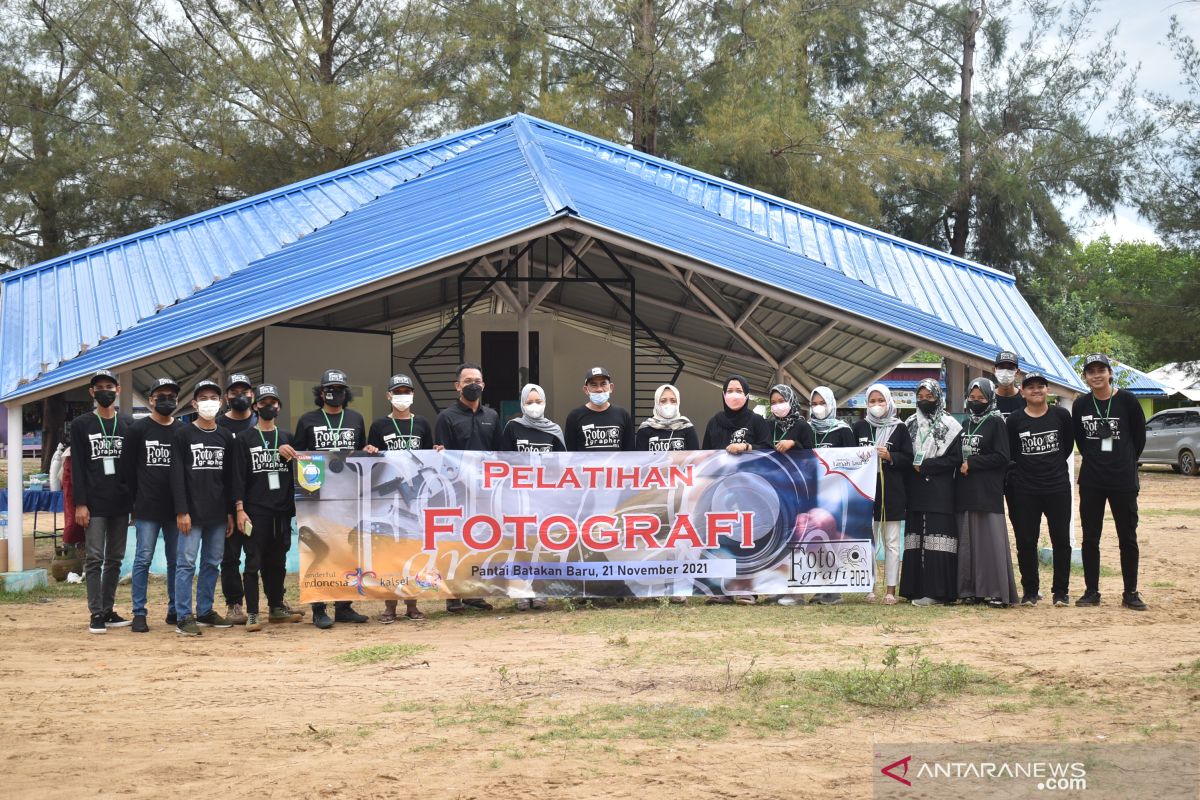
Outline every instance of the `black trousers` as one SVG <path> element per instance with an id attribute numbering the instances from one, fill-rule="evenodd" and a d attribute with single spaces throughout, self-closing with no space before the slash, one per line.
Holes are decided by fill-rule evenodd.
<path id="1" fill-rule="evenodd" d="M 1047 494 L 1034 494 L 1013 490 L 1008 495 L 1010 516 L 1013 526 L 1023 594 L 1034 595 L 1039 591 L 1040 578 L 1039 571 L 1038 547 L 1042 516 L 1046 519 L 1053 552 L 1053 574 L 1051 591 L 1054 596 L 1068 594 L 1072 552 L 1070 537 L 1071 507 L 1071 493 L 1069 488 L 1063 491 Z"/>
<path id="2" fill-rule="evenodd" d="M 1138 520 L 1137 491 L 1115 491 L 1079 486 L 1079 510 L 1082 533 L 1082 555 L 1086 592 L 1098 592 L 1100 565 L 1100 542 L 1106 501 L 1112 514 L 1118 538 L 1121 566 L 1125 592 L 1137 592 L 1139 553 L 1136 533 Z"/>
<path id="3" fill-rule="evenodd" d="M 252 528 L 243 575 L 243 584 L 245 592 L 246 607 L 247 613 L 260 613 L 260 602 L 258 584 L 260 573 L 264 593 L 267 598 L 268 609 L 283 606 L 287 554 L 290 548 L 292 517 L 284 515 L 276 515 L 269 512 L 252 512 L 250 516 Z"/>
<path id="4" fill-rule="evenodd" d="M 245 589 L 242 576 L 241 561 L 244 551 L 249 557 L 250 539 L 235 524 L 233 532 L 230 536 L 226 538 L 221 565 L 221 585 L 226 604 L 230 606 L 242 604 L 245 598 Z"/>

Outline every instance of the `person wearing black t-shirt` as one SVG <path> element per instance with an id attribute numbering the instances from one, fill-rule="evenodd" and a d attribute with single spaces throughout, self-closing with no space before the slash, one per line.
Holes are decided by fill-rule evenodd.
<path id="1" fill-rule="evenodd" d="M 958 597 L 969 602 L 982 599 L 995 608 L 1010 607 L 1018 602 L 1004 513 L 1004 479 L 1010 462 L 1007 431 L 1003 419 L 995 407 L 995 387 L 989 378 L 977 378 L 970 383 L 966 404 L 970 415 L 963 424 L 962 443 L 962 461 L 955 483 L 955 503 L 958 531 Z"/>
<path id="2" fill-rule="evenodd" d="M 132 420 L 128 415 L 119 415 L 113 407 L 119 395 L 120 385 L 115 375 L 106 369 L 92 375 L 89 392 L 96 404 L 94 412 L 81 415 L 71 422 L 70 434 L 75 522 L 85 529 L 85 552 L 84 567 L 89 613 L 89 633 L 104 634 L 108 628 L 125 627 L 132 624 L 114 611 L 115 596 L 126 547 L 131 501 L 119 464 Z"/>
<path id="3" fill-rule="evenodd" d="M 885 554 L 885 587 L 884 604 L 893 605 L 897 602 L 896 589 L 899 581 L 901 550 L 901 525 L 906 512 L 905 481 L 913 458 L 912 441 L 908 429 L 900 420 L 890 390 L 881 382 L 870 386 L 867 391 L 867 418 L 857 422 L 853 429 L 859 445 L 874 447 L 879 460 L 879 477 L 874 505 L 874 526 L 875 540 L 882 543 Z M 873 590 L 865 598 L 866 602 L 875 602 L 876 594 Z"/>
<path id="4" fill-rule="evenodd" d="M 610 398 L 615 385 L 608 370 L 600 365 L 586 370 L 583 392 L 589 398 L 585 404 L 570 411 L 564 424 L 565 444 L 568 451 L 583 452 L 629 451 L 634 449 L 634 426 L 632 417 L 626 409 L 612 404 Z"/>
<path id="5" fill-rule="evenodd" d="M 654 399 L 654 414 L 642 422 L 635 435 L 635 450 L 645 452 L 670 452 L 699 450 L 699 441 L 695 427 L 687 417 L 680 414 L 680 392 L 674 385 L 666 384 L 656 388 Z M 682 602 L 682 598 L 672 597 L 672 601 Z"/>
<path id="6" fill-rule="evenodd" d="M 172 443 L 170 478 L 179 538 L 177 558 L 175 599 L 177 620 L 176 631 L 182 635 L 200 636 L 200 627 L 230 628 L 231 624 L 212 607 L 225 541 L 233 530 L 232 467 L 233 435 L 214 421 L 221 406 L 219 386 L 211 381 L 202 381 L 194 388 L 192 404 L 198 415 L 194 422 L 179 426 Z M 200 560 L 199 576 L 196 582 L 196 614 L 192 615 L 192 586 L 198 556 Z"/>
<path id="7" fill-rule="evenodd" d="M 732 455 L 744 454 L 756 449 L 768 451 L 771 447 L 771 433 L 769 423 L 754 411 L 750 401 L 749 383 L 741 375 L 730 375 L 724 383 L 722 390 L 723 409 L 715 414 L 707 423 L 701 444 L 702 450 L 722 450 Z M 733 595 L 715 594 L 705 601 L 710 604 L 723 604 L 736 603 L 750 605 L 757 601 L 756 595 L 745 591 Z M 738 583 L 732 581 L 722 586 L 722 590 L 738 592 Z"/>
<path id="8" fill-rule="evenodd" d="M 831 388 L 824 386 L 817 386 L 810 395 L 809 426 L 812 432 L 814 449 L 853 447 L 857 446 L 857 438 L 849 425 L 838 417 L 836 400 Z M 841 594 L 833 592 L 816 593 L 809 599 L 810 604 L 825 605 L 836 605 L 842 602 Z"/>
<path id="9" fill-rule="evenodd" d="M 562 428 L 545 416 L 546 396 L 542 387 L 535 384 L 527 384 L 521 389 L 520 398 L 522 416 L 512 419 L 505 425 L 502 436 L 504 450 L 512 452 L 566 452 Z M 522 610 L 518 600 L 518 610 Z"/>
<path id="10" fill-rule="evenodd" d="M 1037 549 L 1042 516 L 1046 517 L 1053 553 L 1052 603 L 1057 607 L 1069 606 L 1068 592 L 1072 554 L 1070 538 L 1071 508 L 1071 492 L 1068 463 L 1074 452 L 1073 424 L 1070 412 L 1061 407 L 1047 405 L 1048 381 L 1040 373 L 1030 373 L 1021 380 L 1027 405 L 1011 414 L 1006 421 L 1012 465 L 1009 474 L 1009 509 L 1013 524 L 1022 589 L 1022 605 L 1036 605 L 1039 599 L 1039 562 Z"/>
<path id="11" fill-rule="evenodd" d="M 246 624 L 247 616 L 242 604 L 246 594 L 243 584 L 242 571 L 242 555 L 244 551 L 249 559 L 250 540 L 236 525 L 233 534 L 226 540 L 221 568 L 221 581 L 222 591 L 227 607 L 225 618 L 234 625 Z M 241 433 L 252 429 L 258 420 L 252 409 L 255 397 L 252 385 L 245 374 L 236 373 L 231 375 L 225 393 L 225 400 L 228 410 L 217 417 L 217 424 L 229 431 L 236 437 Z"/>
<path id="12" fill-rule="evenodd" d="M 812 429 L 803 417 L 797 394 L 793 388 L 785 384 L 778 384 L 772 387 L 769 397 L 771 416 L 767 421 L 772 435 L 771 442 L 777 452 L 785 453 L 796 447 L 802 450 L 813 450 L 814 440 Z"/>
<path id="13" fill-rule="evenodd" d="M 348 408 L 354 396 L 345 373 L 337 368 L 324 371 L 321 383 L 313 388 L 314 403 L 318 408 L 305 413 L 299 418 L 291 446 L 281 445 L 281 455 L 291 461 L 298 451 L 362 450 L 366 443 L 364 419 L 358 412 Z M 330 629 L 336 622 L 367 623 L 368 617 L 354 610 L 351 601 L 335 601 L 335 615 L 329 618 L 326 602 L 312 602 L 313 624 L 320 629 Z"/>
<path id="14" fill-rule="evenodd" d="M 459 366 L 454 385 L 458 398 L 454 404 L 440 412 L 435 423 L 434 438 L 435 449 L 496 452 L 502 450 L 502 432 L 498 413 L 493 409 L 482 404 L 484 384 L 482 368 L 478 363 L 466 362 Z M 482 598 L 471 598 L 467 599 L 451 598 L 446 601 L 446 611 L 453 613 L 463 613 L 468 607 L 486 611 L 494 609 L 491 603 Z"/>
<path id="15" fill-rule="evenodd" d="M 994 374 L 996 378 L 995 400 L 997 410 L 1005 420 L 1014 412 L 1026 406 L 1026 401 L 1021 392 L 1018 381 L 1020 377 L 1019 358 L 1015 352 L 1006 350 L 997 354 L 994 367 Z"/>
<path id="16" fill-rule="evenodd" d="M 132 571 L 133 632 L 148 632 L 147 613 L 147 589 L 150 568 L 160 532 L 164 541 L 167 567 L 168 610 L 165 624 L 176 625 L 177 619 L 174 600 L 178 537 L 170 480 L 170 471 L 173 437 L 182 423 L 171 417 L 178 405 L 179 386 L 172 378 L 159 378 L 148 396 L 151 414 L 131 424 L 122 455 L 123 472 L 133 498 L 133 524 L 136 534 L 136 548 Z"/>
<path id="17" fill-rule="evenodd" d="M 287 554 L 290 549 L 292 522 L 295 512 L 293 475 L 280 450 L 293 442 L 291 435 L 276 424 L 281 408 L 279 392 L 273 384 L 264 384 L 256 390 L 256 426 L 236 437 L 234 449 L 233 494 L 236 513 L 236 526 L 243 535 L 249 530 L 243 581 L 247 612 L 246 631 L 253 632 L 261 630 L 259 583 L 260 571 L 263 590 L 267 597 L 269 623 L 300 622 L 301 616 L 287 608 L 284 599 Z"/>
<path id="18" fill-rule="evenodd" d="M 429 450 L 434 447 L 432 428 L 424 418 L 412 413 L 411 407 L 415 397 L 412 379 L 403 373 L 390 377 L 387 394 L 393 410 L 390 414 L 373 422 L 368 433 L 366 452 Z M 378 619 L 381 624 L 393 624 L 398 618 L 396 612 L 398 604 L 396 600 L 385 600 L 385 609 Z M 410 620 L 419 621 L 425 619 L 425 615 L 418 609 L 416 600 L 407 599 L 405 617 Z"/>
<path id="19" fill-rule="evenodd" d="M 1100 557 L 1099 545 L 1106 501 L 1111 511 L 1117 532 L 1124 589 L 1122 605 L 1133 610 L 1147 610 L 1137 588 L 1139 557 L 1137 534 L 1139 480 L 1138 461 L 1146 443 L 1146 423 L 1144 413 L 1135 397 L 1113 385 L 1111 363 L 1105 354 L 1090 354 L 1084 358 L 1083 375 L 1091 391 L 1074 402 L 1072 410 L 1074 437 L 1082 458 L 1078 480 L 1080 521 L 1082 532 L 1082 555 L 1085 579 L 1085 594 L 1076 601 L 1076 606 L 1096 606 L 1100 604 L 1099 581 Z"/>

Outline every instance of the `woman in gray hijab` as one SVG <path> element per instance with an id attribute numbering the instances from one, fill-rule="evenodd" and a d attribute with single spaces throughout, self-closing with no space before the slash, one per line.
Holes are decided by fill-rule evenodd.
<path id="1" fill-rule="evenodd" d="M 962 441 L 963 460 L 955 479 L 955 506 L 958 530 L 958 597 L 968 603 L 984 601 L 993 607 L 1007 607 L 1018 602 L 1004 510 L 1004 481 L 1009 462 L 1009 446 L 1006 425 L 996 406 L 995 387 L 988 378 L 976 378 L 969 386 L 966 405 L 970 415 L 963 426 Z"/>
<path id="2" fill-rule="evenodd" d="M 545 416 L 546 402 L 546 395 L 541 386 L 534 384 L 526 384 L 520 392 L 522 416 L 510 420 L 505 427 L 502 437 L 506 450 L 516 452 L 566 452 L 562 428 Z"/>

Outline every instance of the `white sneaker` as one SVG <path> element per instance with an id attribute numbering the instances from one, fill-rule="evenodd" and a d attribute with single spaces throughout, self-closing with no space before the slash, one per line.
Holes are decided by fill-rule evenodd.
<path id="1" fill-rule="evenodd" d="M 531 599 L 518 599 L 515 604 L 515 609 L 518 611 L 526 611 L 530 609 L 531 605 Z"/>
<path id="2" fill-rule="evenodd" d="M 912 600 L 912 605 L 921 607 L 937 605 L 940 602 L 935 599 L 928 596 Z"/>
<path id="3" fill-rule="evenodd" d="M 778 605 L 789 606 L 800 605 L 804 603 L 803 599 L 795 595 L 780 595 L 777 600 Z"/>

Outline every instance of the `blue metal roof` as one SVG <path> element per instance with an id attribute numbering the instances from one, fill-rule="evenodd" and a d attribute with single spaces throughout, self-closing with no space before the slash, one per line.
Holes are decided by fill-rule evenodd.
<path id="1" fill-rule="evenodd" d="M 509 236 L 563 214 L 863 318 L 989 361 L 999 349 L 1014 347 L 1025 356 L 1022 363 L 1067 386 L 1082 386 L 1006 275 L 536 119 L 517 116 L 132 237 L 4 276 L 0 330 L 5 334 L 0 360 L 0 401 L 82 378 L 97 368 L 129 364 L 208 337 L 278 317 L 321 300 L 366 288 L 400 273 Z M 192 229 L 229 224 L 230 215 L 248 230 L 208 240 L 202 255 L 208 271 L 189 272 L 201 290 L 180 286 L 160 295 L 148 276 L 183 269 L 180 258 L 131 271 L 122 267 L 170 246 L 200 249 Z M 343 205 L 323 206 L 326 222 L 310 216 L 288 228 L 274 210 L 326 197 L 333 186 L 345 188 Z M 94 319 L 101 319 L 79 345 L 66 345 L 58 329 L 83 328 Z M 130 295 L 120 303 L 97 300 L 74 311 L 77 298 L 90 299 L 103 279 L 107 296 Z M 60 288 L 65 276 L 82 271 L 85 279 Z M 40 344 L 37 332 L 53 338 L 53 345 Z M 99 309 L 120 307 L 120 315 Z"/>
<path id="2" fill-rule="evenodd" d="M 1175 391 L 1140 370 L 1111 358 L 1113 372 L 1118 386 L 1136 396 L 1143 397 L 1167 397 Z M 1083 355 L 1074 355 L 1069 358 L 1069 362 L 1078 371 Z"/>

